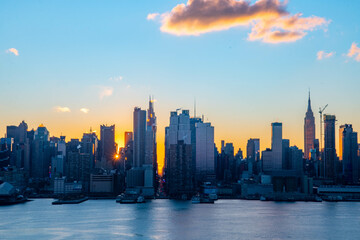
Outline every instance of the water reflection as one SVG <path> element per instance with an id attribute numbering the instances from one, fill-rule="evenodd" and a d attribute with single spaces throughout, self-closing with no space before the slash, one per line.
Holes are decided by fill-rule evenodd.
<path id="1" fill-rule="evenodd" d="M 345 239 L 360 235 L 359 223 L 360 217 L 358 213 L 360 209 L 360 203 L 313 203 L 309 202 L 283 203 L 236 200 L 220 200 L 213 204 L 191 204 L 191 202 L 163 200 L 157 200 L 142 204 L 124 205 L 116 203 L 112 200 L 90 200 L 78 205 L 51 205 L 51 199 L 36 199 L 35 201 L 20 205 L 1 207 L 0 239 L 176 239 L 306 239 Z"/>

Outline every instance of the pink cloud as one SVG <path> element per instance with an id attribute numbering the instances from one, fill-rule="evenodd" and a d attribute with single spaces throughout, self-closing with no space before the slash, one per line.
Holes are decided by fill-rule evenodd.
<path id="1" fill-rule="evenodd" d="M 159 15 L 159 13 L 151 13 L 147 15 L 147 20 L 155 20 Z"/>
<path id="2" fill-rule="evenodd" d="M 321 26 L 325 26 L 330 22 L 323 18 L 314 16 L 308 17 L 304 17 L 299 13 L 291 16 L 286 10 L 286 2 L 281 2 L 278 0 L 259 0 L 254 3 L 242 0 L 190 0 L 185 4 L 180 4 L 176 6 L 169 12 L 160 15 L 162 25 L 160 29 L 164 32 L 175 35 L 190 35 L 197 36 L 206 33 L 225 30 L 235 27 L 242 26 L 251 27 L 251 32 L 248 37 L 248 40 L 253 41 L 257 40 L 270 43 L 291 42 L 298 40 L 304 37 L 308 31 L 312 31 Z"/>
<path id="3" fill-rule="evenodd" d="M 348 57 L 353 58 L 357 61 L 360 62 L 360 49 L 355 42 L 353 42 L 350 49 L 349 50 L 348 54 L 347 55 Z"/>
<path id="4" fill-rule="evenodd" d="M 113 93 L 114 88 L 112 87 L 104 86 L 100 86 L 100 90 L 99 95 L 100 100 L 102 100 L 104 97 L 108 97 L 112 95 Z"/>
<path id="5" fill-rule="evenodd" d="M 336 53 L 334 52 L 330 52 L 328 53 L 324 51 L 318 51 L 317 54 L 317 59 L 320 60 L 327 58 L 333 57 L 332 56 Z"/>
<path id="6" fill-rule="evenodd" d="M 19 54 L 18 50 L 14 48 L 9 48 L 11 49 L 7 49 L 6 52 L 8 53 L 12 53 L 16 56 L 19 56 Z"/>

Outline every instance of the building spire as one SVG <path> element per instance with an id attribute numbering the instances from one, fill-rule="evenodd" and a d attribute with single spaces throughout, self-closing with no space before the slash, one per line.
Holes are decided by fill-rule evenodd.
<path id="1" fill-rule="evenodd" d="M 312 111 L 311 106 L 310 92 L 310 88 L 309 90 L 309 94 L 308 101 L 308 107 L 307 111 Z"/>

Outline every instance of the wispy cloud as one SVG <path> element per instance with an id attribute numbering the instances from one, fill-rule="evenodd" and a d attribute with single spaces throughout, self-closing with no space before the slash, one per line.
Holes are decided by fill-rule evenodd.
<path id="1" fill-rule="evenodd" d="M 354 59 L 359 62 L 360 62 L 360 49 L 355 42 L 353 42 L 350 49 L 349 50 L 348 54 L 346 55 L 349 57 Z"/>
<path id="2" fill-rule="evenodd" d="M 286 9 L 287 1 L 281 2 L 278 0 L 259 0 L 253 3 L 251 1 L 239 0 L 190 0 L 185 4 L 180 4 L 176 6 L 169 12 L 160 15 L 160 20 L 162 24 L 161 31 L 176 35 L 190 35 L 197 36 L 206 33 L 225 30 L 239 26 L 251 26 L 251 32 L 248 36 L 248 40 L 253 41 L 257 40 L 269 43 L 291 42 L 296 41 L 304 37 L 308 31 L 312 31 L 321 26 L 326 26 L 330 21 L 317 16 L 303 17 L 301 13 L 291 15 Z M 158 15 L 153 15 L 149 14 L 147 18 L 151 20 L 155 19 Z"/>
<path id="3" fill-rule="evenodd" d="M 80 110 L 82 113 L 87 114 L 90 110 L 87 108 L 81 108 Z"/>
<path id="4" fill-rule="evenodd" d="M 17 49 L 13 48 L 10 48 L 6 50 L 6 53 L 11 53 L 15 55 L 15 56 L 19 56 L 19 53 Z"/>
<path id="5" fill-rule="evenodd" d="M 57 106 L 53 108 L 55 109 L 54 110 L 57 112 L 61 112 L 62 113 L 67 112 L 71 112 L 71 111 L 69 107 L 65 107 Z"/>
<path id="6" fill-rule="evenodd" d="M 105 86 L 100 86 L 99 98 L 102 100 L 104 97 L 108 97 L 112 95 L 113 93 L 113 89 L 114 91 L 113 87 Z"/>
<path id="7" fill-rule="evenodd" d="M 110 77 L 109 80 L 114 82 L 118 82 L 123 80 L 123 77 L 121 76 L 118 76 L 114 77 Z"/>
<path id="8" fill-rule="evenodd" d="M 151 13 L 147 15 L 147 20 L 154 20 L 161 14 L 157 13 Z"/>
<path id="9" fill-rule="evenodd" d="M 330 52 L 328 53 L 324 51 L 318 51 L 317 54 L 317 59 L 320 60 L 327 58 L 329 58 L 333 56 L 334 54 L 335 56 L 335 52 Z"/>

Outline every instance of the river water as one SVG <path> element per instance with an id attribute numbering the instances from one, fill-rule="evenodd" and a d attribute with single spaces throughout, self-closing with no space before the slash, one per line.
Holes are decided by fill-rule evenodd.
<path id="1" fill-rule="evenodd" d="M 218 239 L 222 240 L 227 239 L 360 239 L 360 203 L 354 202 L 300 202 L 288 203 L 239 200 L 219 200 L 214 204 L 193 204 L 187 202 L 168 200 L 156 200 L 143 204 L 126 205 L 117 203 L 113 200 L 90 200 L 77 205 L 51 205 L 52 199 L 35 199 L 34 201 L 23 204 L 8 206 L 0 206 L 0 239 Z"/>

